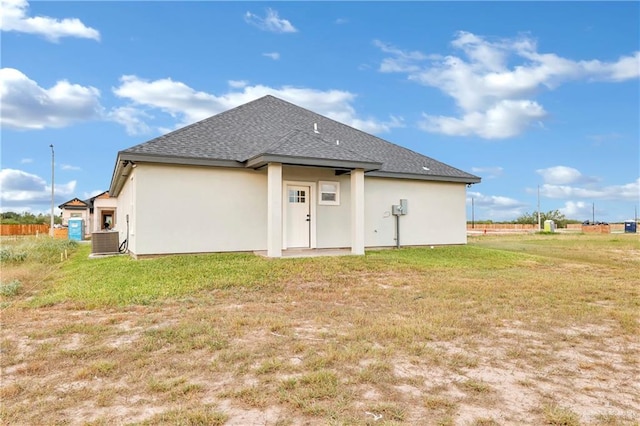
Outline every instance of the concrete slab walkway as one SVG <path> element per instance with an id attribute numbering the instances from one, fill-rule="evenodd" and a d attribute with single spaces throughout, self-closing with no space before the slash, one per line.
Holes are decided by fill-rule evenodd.
<path id="1" fill-rule="evenodd" d="M 282 258 L 296 258 L 309 257 L 332 256 L 342 256 L 353 255 L 351 248 L 327 249 L 317 249 L 302 248 L 298 249 L 290 249 L 282 250 Z M 264 257 L 267 257 L 267 250 L 263 251 L 255 251 L 254 254 Z"/>

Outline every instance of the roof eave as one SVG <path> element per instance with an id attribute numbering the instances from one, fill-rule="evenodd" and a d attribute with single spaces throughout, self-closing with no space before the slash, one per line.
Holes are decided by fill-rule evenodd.
<path id="1" fill-rule="evenodd" d="M 133 164 L 129 161 L 122 158 L 122 154 L 119 152 L 117 157 L 116 162 L 109 189 L 109 195 L 116 198 L 119 194 L 127 178 L 131 172 Z"/>
<path id="2" fill-rule="evenodd" d="M 476 176 L 453 176 L 431 175 L 415 173 L 387 172 L 388 171 L 374 171 L 366 173 L 367 176 L 376 177 L 382 177 L 403 179 L 407 179 L 431 181 L 452 182 L 456 183 L 475 184 L 481 182 L 481 178 Z"/>
<path id="3" fill-rule="evenodd" d="M 317 158 L 266 154 L 261 154 L 246 161 L 246 167 L 256 169 L 264 166 L 270 163 L 280 163 L 288 165 L 307 166 L 321 167 L 341 169 L 363 169 L 366 171 L 373 171 L 382 168 L 382 163 L 369 161 L 343 160 Z"/>
<path id="4" fill-rule="evenodd" d="M 217 166 L 220 167 L 244 167 L 243 163 L 235 160 L 225 159 L 187 157 L 142 153 L 138 153 L 120 152 L 119 156 L 121 160 L 129 161 L 134 163 L 139 162 L 168 164 L 187 165 Z"/>
<path id="5" fill-rule="evenodd" d="M 232 160 L 201 158 L 183 157 L 142 153 L 119 152 L 110 187 L 108 192 L 110 197 L 117 197 L 121 190 L 127 177 L 136 163 L 152 163 L 182 165 L 208 166 L 240 168 L 245 166 L 242 163 Z"/>
<path id="6" fill-rule="evenodd" d="M 58 206 L 59 209 L 70 210 L 85 210 L 89 207 L 87 206 L 67 206 L 64 204 L 62 204 Z"/>

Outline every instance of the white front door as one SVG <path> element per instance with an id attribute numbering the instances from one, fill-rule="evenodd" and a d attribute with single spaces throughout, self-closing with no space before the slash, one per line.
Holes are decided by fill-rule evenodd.
<path id="1" fill-rule="evenodd" d="M 286 216 L 286 247 L 291 248 L 295 247 L 299 248 L 304 247 L 310 247 L 310 187 L 306 186 L 297 186 L 287 185 L 286 203 L 287 207 Z"/>

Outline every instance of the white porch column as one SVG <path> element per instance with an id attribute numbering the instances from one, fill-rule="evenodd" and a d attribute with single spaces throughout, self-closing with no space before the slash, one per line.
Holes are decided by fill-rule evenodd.
<path id="1" fill-rule="evenodd" d="M 364 247 L 364 236 L 365 232 L 364 217 L 364 169 L 356 169 L 351 171 L 351 195 L 351 248 L 352 254 L 361 255 L 365 254 Z"/>
<path id="2" fill-rule="evenodd" d="M 282 205 L 282 163 L 268 163 L 268 182 L 267 195 L 268 199 L 267 246 L 267 257 L 282 257 L 282 222 L 283 218 Z"/>

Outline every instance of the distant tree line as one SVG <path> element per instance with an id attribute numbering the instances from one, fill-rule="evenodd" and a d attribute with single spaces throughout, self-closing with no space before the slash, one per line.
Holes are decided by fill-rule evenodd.
<path id="1" fill-rule="evenodd" d="M 565 228 L 567 224 L 578 223 L 582 223 L 582 221 L 571 219 L 567 219 L 558 209 L 546 212 L 540 212 L 540 222 L 542 226 L 545 220 L 553 220 L 556 226 L 561 228 Z M 515 224 L 538 224 L 538 212 L 535 211 L 531 213 L 526 213 L 520 216 L 516 219 L 512 221 L 505 221 L 495 222 L 491 220 L 483 220 L 475 221 L 476 224 L 508 223 Z"/>
<path id="2" fill-rule="evenodd" d="M 7 212 L 0 213 L 0 223 L 5 224 L 50 224 L 50 215 L 41 213 L 37 215 L 28 212 L 18 213 L 9 211 Z M 62 218 L 58 216 L 54 216 L 54 224 L 62 224 Z"/>

